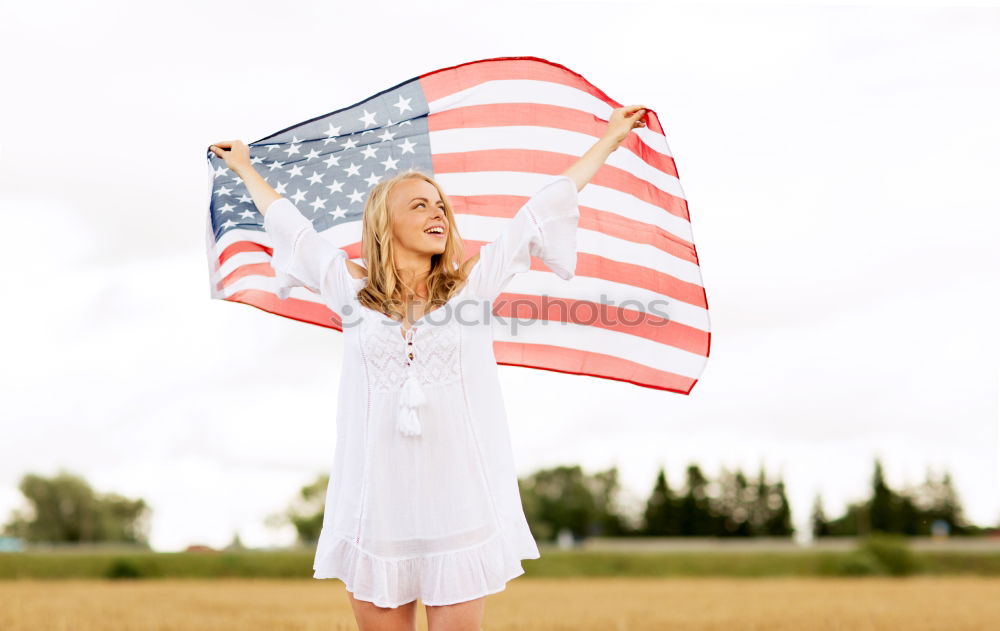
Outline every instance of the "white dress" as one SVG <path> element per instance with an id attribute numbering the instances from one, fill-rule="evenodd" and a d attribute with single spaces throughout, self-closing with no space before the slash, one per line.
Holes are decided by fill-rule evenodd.
<path id="1" fill-rule="evenodd" d="M 319 293 L 325 305 L 342 317 L 345 347 L 336 418 L 336 445 L 322 528 L 314 563 L 314 578 L 340 578 L 355 597 L 382 607 L 395 607 L 420 598 L 425 605 L 454 604 L 504 590 L 508 581 L 524 573 L 520 560 L 540 557 L 521 505 L 505 409 L 493 349 L 493 319 L 483 315 L 515 273 L 527 271 L 533 254 L 564 280 L 574 277 L 579 214 L 576 184 L 562 174 L 545 183 L 505 224 L 498 238 L 484 245 L 464 287 L 445 304 L 426 313 L 408 329 L 383 313 L 362 306 L 355 296 L 368 280 L 354 278 L 347 269 L 347 253 L 323 238 L 289 200 L 282 197 L 268 206 L 263 225 L 273 245 L 272 266 L 276 271 L 279 297 L 285 298 L 292 286 L 301 285 Z"/>

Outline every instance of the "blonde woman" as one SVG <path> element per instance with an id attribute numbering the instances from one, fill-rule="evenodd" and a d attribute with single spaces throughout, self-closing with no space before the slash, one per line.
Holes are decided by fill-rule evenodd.
<path id="1" fill-rule="evenodd" d="M 434 178 L 412 169 L 376 184 L 368 194 L 362 219 L 363 266 L 348 259 L 347 253 L 322 237 L 289 200 L 279 195 L 252 167 L 248 147 L 240 141 L 220 142 L 210 147 L 243 181 L 264 218 L 264 228 L 271 241 L 278 296 L 285 297 L 294 285 L 314 290 L 343 323 L 345 351 L 337 404 L 335 457 L 314 564 L 314 578 L 341 578 L 361 630 L 416 630 L 416 599 L 423 600 L 430 631 L 478 631 L 483 620 L 485 596 L 503 590 L 508 581 L 524 573 L 520 560 L 540 557 L 521 505 L 493 345 L 490 305 L 514 275 L 528 270 L 533 254 L 563 279 L 573 278 L 576 262 L 577 194 L 634 128 L 641 126 L 645 110 L 639 105 L 615 109 L 603 137 L 562 174 L 547 179 L 506 224 L 499 236 L 466 261 L 450 201 Z"/>

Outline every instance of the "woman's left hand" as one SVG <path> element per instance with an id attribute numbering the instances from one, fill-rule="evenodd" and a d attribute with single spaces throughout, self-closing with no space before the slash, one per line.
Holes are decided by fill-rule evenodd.
<path id="1" fill-rule="evenodd" d="M 632 129 L 639 127 L 643 127 L 647 124 L 641 119 L 645 117 L 647 110 L 641 105 L 631 105 L 614 109 L 611 116 L 604 136 L 613 142 L 615 149 L 628 136 Z"/>

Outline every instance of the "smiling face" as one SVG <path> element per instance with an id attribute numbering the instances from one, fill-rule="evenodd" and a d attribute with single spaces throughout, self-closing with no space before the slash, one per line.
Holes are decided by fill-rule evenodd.
<path id="1" fill-rule="evenodd" d="M 464 286 L 469 271 L 463 267 L 464 244 L 449 198 L 430 174 L 418 169 L 411 168 L 374 184 L 366 200 L 363 213 L 361 248 L 367 272 L 367 283 L 358 294 L 359 301 L 368 308 L 385 314 L 398 321 L 407 318 L 408 304 L 412 300 L 429 305 L 443 305 Z M 433 235 L 431 227 L 441 228 Z"/>
<path id="2" fill-rule="evenodd" d="M 393 239 L 398 246 L 419 254 L 429 255 L 440 254 L 445 251 L 447 235 L 450 229 L 443 201 L 434 185 L 420 178 L 408 178 L 396 184 L 387 199 L 391 210 Z"/>

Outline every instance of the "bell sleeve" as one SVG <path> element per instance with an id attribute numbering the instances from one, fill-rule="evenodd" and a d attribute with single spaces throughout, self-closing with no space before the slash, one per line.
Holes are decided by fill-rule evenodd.
<path id="1" fill-rule="evenodd" d="M 576 184 L 570 176 L 560 175 L 532 195 L 528 200 L 506 224 L 498 237 L 480 248 L 479 259 L 472 268 L 467 282 L 472 292 L 482 299 L 493 300 L 500 294 L 515 274 L 529 270 L 531 255 L 539 258 L 563 280 L 574 278 L 577 258 L 577 229 L 580 217 Z"/>
<path id="2" fill-rule="evenodd" d="M 279 299 L 285 300 L 293 287 L 302 286 L 320 295 L 328 306 L 340 315 L 342 305 L 348 304 L 355 291 L 353 280 L 347 268 L 347 252 L 327 240 L 318 233 L 309 219 L 301 214 L 295 205 L 287 198 L 281 197 L 270 204 L 264 216 L 264 228 L 271 241 L 272 251 L 271 265 L 275 272 L 276 286 L 275 292 Z"/>

